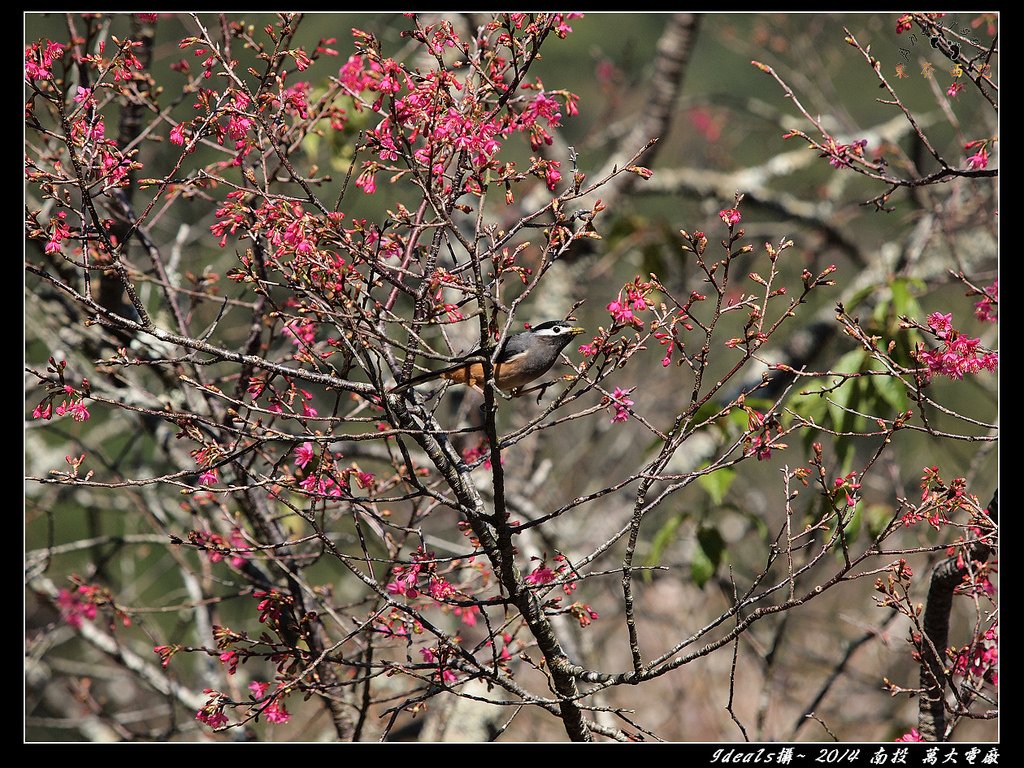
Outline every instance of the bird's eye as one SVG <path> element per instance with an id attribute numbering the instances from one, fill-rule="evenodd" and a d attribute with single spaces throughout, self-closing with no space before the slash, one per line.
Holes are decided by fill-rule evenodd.
<path id="1" fill-rule="evenodd" d="M 558 334 L 562 333 L 562 327 L 560 326 L 554 326 L 552 329 L 553 333 Z"/>

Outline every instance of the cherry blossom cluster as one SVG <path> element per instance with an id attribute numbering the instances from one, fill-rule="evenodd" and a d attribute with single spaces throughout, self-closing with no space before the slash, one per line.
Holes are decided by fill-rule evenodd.
<path id="1" fill-rule="evenodd" d="M 984 289 L 984 295 L 982 299 L 975 304 L 975 315 L 977 319 L 983 322 L 996 322 L 998 318 L 997 306 L 998 304 L 998 278 L 992 284 Z"/>
<path id="2" fill-rule="evenodd" d="M 269 723 L 286 724 L 292 717 L 285 707 L 286 685 L 279 683 L 274 691 L 270 693 L 271 683 L 254 680 L 247 685 L 250 695 L 248 707 L 254 719 L 258 720 L 262 715 Z M 231 701 L 224 693 L 205 687 L 204 692 L 209 699 L 197 712 L 194 718 L 214 729 L 226 726 L 230 721 L 224 711 L 228 706 L 237 707 L 238 703 Z M 247 657 L 228 647 L 231 643 L 248 638 L 216 625 L 213 631 L 219 648 L 225 649 L 218 659 L 226 666 L 229 675 L 235 675 L 238 663 Z M 156 646 L 153 651 L 160 656 L 162 665 L 166 667 L 172 657 L 181 650 L 181 646 Z M 278 661 L 279 667 L 287 662 L 288 654 L 273 654 L 270 659 Z"/>
<path id="3" fill-rule="evenodd" d="M 53 410 L 49 400 L 43 402 L 36 406 L 32 414 L 33 418 L 49 420 L 54 413 L 58 417 L 70 415 L 74 421 L 84 422 L 90 418 L 90 413 L 81 394 L 75 391 L 72 387 L 65 385 L 65 392 L 69 397 L 64 399 Z"/>
<path id="4" fill-rule="evenodd" d="M 484 173 L 490 171 L 492 180 L 505 184 L 520 178 L 513 163 L 496 160 L 505 139 L 516 133 L 526 134 L 534 151 L 553 141 L 549 131 L 560 126 L 563 113 L 576 114 L 576 95 L 565 92 L 547 92 L 540 81 L 520 82 L 513 72 L 513 61 L 489 46 L 479 61 L 446 21 L 432 26 L 418 27 L 408 35 L 425 46 L 431 55 L 439 57 L 445 49 L 460 50 L 472 62 L 470 74 L 478 74 L 487 87 L 471 86 L 468 78 L 446 67 L 413 74 L 402 64 L 382 54 L 376 37 L 360 30 L 353 30 L 357 52 L 344 63 L 338 76 L 344 90 L 383 118 L 368 134 L 367 146 L 378 158 L 365 161 L 355 183 L 369 195 L 376 190 L 376 174 L 384 168 L 402 174 L 408 169 L 392 165 L 400 156 L 411 156 L 417 164 L 413 171 L 425 172 L 432 182 L 445 190 L 458 173 L 455 166 L 466 161 L 472 172 L 462 182 L 465 191 L 480 191 L 485 183 Z M 570 30 L 561 14 L 540 14 L 533 22 L 520 14 L 510 14 L 505 20 L 490 23 L 484 33 L 497 33 L 496 44 L 519 51 L 553 31 L 562 36 Z M 528 173 L 541 178 L 552 191 L 562 178 L 557 161 L 532 156 Z M 532 96 L 517 93 L 516 88 L 534 92 Z"/>
<path id="5" fill-rule="evenodd" d="M 912 29 L 913 15 L 908 13 L 902 15 L 897 19 L 896 28 L 896 33 L 901 34 Z M 924 14 L 927 19 L 938 20 L 948 15 L 943 12 L 932 12 Z"/>
<path id="6" fill-rule="evenodd" d="M 458 675 L 451 663 L 455 652 L 447 644 L 441 644 L 429 648 L 425 647 L 418 649 L 425 664 L 436 666 L 433 676 L 436 681 L 449 685 L 458 682 Z"/>
<path id="7" fill-rule="evenodd" d="M 852 471 L 843 476 L 835 478 L 833 485 L 833 497 L 837 499 L 840 494 L 844 496 L 847 507 L 852 508 L 856 505 L 859 497 L 859 491 L 861 484 L 857 480 L 857 471 Z"/>
<path id="8" fill-rule="evenodd" d="M 599 613 L 588 604 L 580 602 L 575 602 L 569 608 L 569 612 L 577 621 L 581 627 L 586 627 L 599 618 Z"/>
<path id="9" fill-rule="evenodd" d="M 120 618 L 122 625 L 126 627 L 131 625 L 131 620 L 125 611 L 117 606 L 109 590 L 97 584 L 79 583 L 73 591 L 62 587 L 58 592 L 56 603 L 65 622 L 75 628 L 81 627 L 84 621 L 94 621 L 100 607 L 111 609 L 115 615 Z M 73 580 L 79 581 L 77 577 L 72 577 Z"/>
<path id="10" fill-rule="evenodd" d="M 720 211 L 718 215 L 721 220 L 728 226 L 731 228 L 740 223 L 742 217 L 740 211 L 736 208 L 728 208 Z"/>
<path id="11" fill-rule="evenodd" d="M 616 387 L 609 400 L 609 405 L 613 409 L 614 414 L 611 419 L 612 423 L 624 422 L 628 420 L 630 415 L 629 408 L 634 405 L 634 401 L 627 397 L 634 391 L 635 387 L 626 390 Z"/>
<path id="12" fill-rule="evenodd" d="M 223 457 L 223 451 L 219 445 L 200 439 L 202 443 L 202 447 L 191 450 L 191 454 L 197 463 L 197 467 L 203 470 L 198 476 L 198 483 L 203 486 L 215 485 L 219 480 L 217 468 L 213 465 Z M 182 430 L 178 437 L 187 435 L 195 439 L 199 432 L 198 428 L 193 424 L 188 424 Z"/>
<path id="13" fill-rule="evenodd" d="M 384 587 L 389 594 L 401 596 L 409 600 L 414 600 L 422 595 L 437 603 L 459 599 L 463 599 L 459 590 L 449 582 L 439 570 L 434 553 L 426 551 L 421 548 L 412 554 L 410 565 L 395 565 L 392 570 L 392 580 Z M 457 606 L 453 612 L 460 616 L 467 625 L 474 625 L 480 609 L 476 606 Z M 452 564 L 452 570 L 459 565 Z M 476 610 L 464 610 L 470 608 Z"/>
<path id="14" fill-rule="evenodd" d="M 973 510 L 978 508 L 978 500 L 968 492 L 965 478 L 957 477 L 948 483 L 944 482 L 937 466 L 924 467 L 920 485 L 922 491 L 919 505 L 906 511 L 901 518 L 903 525 L 912 525 L 924 520 L 937 529 L 951 520 L 957 512 L 965 509 Z"/>
<path id="15" fill-rule="evenodd" d="M 394 566 L 391 571 L 391 579 L 385 586 L 386 593 L 403 599 L 421 610 L 434 607 L 453 614 L 467 627 L 475 626 L 481 614 L 480 606 L 471 603 L 472 598 L 448 580 L 451 575 L 467 568 L 472 572 L 482 569 L 471 558 L 467 561 L 452 561 L 443 572 L 434 554 L 419 547 L 412 555 L 408 564 Z M 385 615 L 378 614 L 374 619 L 377 630 L 387 636 L 399 638 L 423 634 L 423 627 L 420 621 L 396 609 Z M 425 662 L 437 666 L 436 678 L 447 683 L 455 682 L 458 670 L 449 663 L 455 651 L 443 643 L 432 647 L 424 646 L 419 651 Z M 511 637 L 506 635 L 502 658 L 509 658 L 507 650 Z"/>
<path id="16" fill-rule="evenodd" d="M 64 54 L 64 45 L 49 40 L 44 43 L 33 43 L 25 47 L 25 77 L 30 80 L 48 80 L 53 77 L 52 68 L 56 62 L 60 61 Z"/>
<path id="17" fill-rule="evenodd" d="M 973 154 L 967 157 L 966 161 L 969 168 L 973 170 L 982 170 L 988 167 L 989 160 L 988 147 L 995 140 L 991 139 L 983 139 L 967 142 L 964 146 L 965 150 L 974 150 Z"/>
<path id="18" fill-rule="evenodd" d="M 156 653 L 160 659 L 161 667 L 166 669 L 174 656 L 184 648 L 179 644 L 171 644 L 169 645 L 158 645 L 153 648 L 154 653 Z"/>
<path id="19" fill-rule="evenodd" d="M 781 424 L 774 415 L 766 415 L 744 404 L 743 409 L 748 415 L 748 425 L 744 440 L 744 454 L 748 456 L 754 456 L 760 461 L 770 459 L 773 449 L 783 450 L 789 446 L 777 441 L 777 436 L 782 434 L 783 429 Z M 771 436 L 772 429 L 776 430 L 776 437 Z"/>
<path id="20" fill-rule="evenodd" d="M 469 466 L 473 466 L 482 460 L 482 466 L 487 469 L 491 469 L 491 451 L 489 442 L 485 436 L 475 445 L 468 446 L 461 451 L 461 455 L 464 462 Z M 503 455 L 500 460 L 504 465 L 505 458 Z"/>
<path id="21" fill-rule="evenodd" d="M 83 620 L 93 621 L 97 614 L 97 603 L 92 599 L 95 589 L 83 585 L 78 587 L 75 591 L 71 591 L 66 588 L 61 588 L 58 593 L 57 604 L 60 609 L 63 619 L 71 626 L 77 628 L 82 625 Z"/>
<path id="22" fill-rule="evenodd" d="M 196 715 L 196 719 L 213 729 L 220 728 L 228 724 L 229 720 L 223 710 L 228 702 L 227 698 L 221 693 L 210 688 L 204 688 L 204 693 L 208 695 L 208 700 L 198 711 Z"/>
<path id="23" fill-rule="evenodd" d="M 942 342 L 942 346 L 933 350 L 918 349 L 917 359 L 926 366 L 928 375 L 940 374 L 953 379 L 960 379 L 967 375 L 977 374 L 983 370 L 994 372 L 998 364 L 998 354 L 981 346 L 980 339 L 968 337 L 952 326 L 952 314 L 943 314 L 936 312 L 928 316 L 927 321 L 929 327 Z"/>
<path id="24" fill-rule="evenodd" d="M 50 420 L 55 414 L 57 417 L 70 416 L 74 421 L 81 422 L 89 421 L 91 415 L 85 400 L 90 391 L 89 380 L 83 377 L 80 390 L 70 385 L 65 379 L 66 359 L 57 363 L 52 355 L 48 361 L 48 372 L 55 375 L 57 381 L 48 383 L 47 387 L 48 393 L 35 407 L 32 412 L 32 419 Z M 62 398 L 57 406 L 52 405 L 58 396 Z"/>
<path id="25" fill-rule="evenodd" d="M 269 702 L 260 706 L 258 716 L 262 715 L 269 723 L 280 724 L 287 723 L 291 716 L 285 707 L 283 698 L 278 692 L 270 695 Z M 257 702 L 267 697 L 267 691 L 270 687 L 270 682 L 251 681 L 248 687 Z M 279 692 L 284 686 L 278 686 Z"/>
<path id="26" fill-rule="evenodd" d="M 894 740 L 896 742 L 924 742 L 925 740 L 918 730 L 917 728 L 911 728 L 910 730 Z"/>
<path id="27" fill-rule="evenodd" d="M 644 282 L 638 277 L 632 282 L 627 284 L 619 293 L 618 297 L 607 305 L 607 309 L 616 325 L 632 325 L 638 328 L 643 327 L 643 322 L 638 313 L 644 312 L 653 306 L 648 298 L 653 286 L 651 282 Z"/>
<path id="28" fill-rule="evenodd" d="M 560 587 L 566 595 L 572 594 L 578 585 L 578 580 L 572 575 L 573 571 L 566 557 L 559 553 L 552 557 L 553 568 L 549 566 L 546 559 L 533 557 L 532 560 L 540 560 L 540 564 L 524 577 L 524 581 L 532 586 L 541 587 L 560 578 L 564 580 Z"/>
<path id="29" fill-rule="evenodd" d="M 82 183 L 89 185 L 94 194 L 129 184 L 131 172 L 142 167 L 139 163 L 121 151 L 115 138 L 107 137 L 105 124 L 96 95 L 109 91 L 128 94 L 129 86 L 143 66 L 131 49 L 140 44 L 132 40 L 122 41 L 112 36 L 115 49 L 113 56 L 104 56 L 105 44 L 101 40 L 97 54 L 70 52 L 64 45 L 51 41 L 30 44 L 25 51 L 25 76 L 27 82 L 61 112 L 61 117 L 69 129 L 65 146 L 73 158 L 66 162 L 69 169 L 74 168 Z M 59 64 L 63 66 L 73 65 L 87 71 L 93 79 L 89 87 L 77 86 L 70 105 L 63 104 L 62 94 L 55 93 L 53 68 Z M 73 238 L 74 232 L 66 220 L 66 212 L 59 209 L 51 223 L 45 249 L 49 254 L 61 251 L 63 241 Z M 65 182 L 65 177 L 59 167 L 54 172 L 40 168 L 30 156 L 27 160 L 26 175 L 30 181 L 43 184 Z M 31 98 L 26 105 L 26 117 L 31 119 L 38 106 L 36 98 Z"/>
<path id="30" fill-rule="evenodd" d="M 271 413 L 280 415 L 293 414 L 308 418 L 317 417 L 318 411 L 309 404 L 313 398 L 312 393 L 295 385 L 291 379 L 284 377 L 284 389 L 277 385 L 269 378 L 254 377 L 249 380 L 249 384 L 246 391 L 255 400 L 262 398 L 266 403 L 266 410 Z M 284 331 L 286 336 L 294 340 L 298 339 L 299 333 L 295 331 L 296 326 L 307 339 L 310 332 L 309 327 L 300 324 Z M 304 354 L 301 347 L 299 352 L 295 352 L 294 358 L 309 361 L 309 356 Z M 299 344 L 305 343 L 300 340 Z"/>
<path id="31" fill-rule="evenodd" d="M 260 623 L 264 623 L 273 628 L 279 628 L 283 611 L 294 602 L 292 596 L 281 593 L 277 588 L 268 590 L 253 590 L 253 597 L 258 601 L 257 608 Z"/>
<path id="32" fill-rule="evenodd" d="M 952 660 L 952 673 L 965 678 L 973 678 L 978 681 L 983 681 L 993 686 L 998 686 L 998 623 L 993 623 L 975 642 L 957 649 L 950 649 L 949 653 Z"/>
<path id="33" fill-rule="evenodd" d="M 696 301 L 703 301 L 706 297 L 695 291 L 691 292 L 687 301 L 671 312 L 667 312 L 665 305 L 658 307 L 652 295 L 656 291 L 661 289 L 656 277 L 653 273 L 648 281 L 638 276 L 620 289 L 616 298 L 605 306 L 613 321 L 611 329 L 604 329 L 589 342 L 579 345 L 578 352 L 586 358 L 591 358 L 601 354 L 621 359 L 631 352 L 642 348 L 639 341 L 612 343 L 612 336 L 621 331 L 630 329 L 641 331 L 645 328 L 645 320 L 641 313 L 653 312 L 650 321 L 650 331 L 659 344 L 667 348 L 661 364 L 666 367 L 671 364 L 674 351 L 685 346 L 679 332 L 679 326 L 691 332 L 694 327 L 689 321 L 689 310 Z"/>
<path id="34" fill-rule="evenodd" d="M 267 115 L 273 115 L 278 130 L 287 130 L 290 122 L 293 128 L 300 121 L 308 121 L 310 114 L 309 94 L 311 87 L 308 81 L 298 81 L 290 85 L 285 83 L 290 71 L 282 69 L 273 88 L 261 88 L 258 93 L 258 100 L 254 101 L 250 93 L 236 83 L 222 92 L 209 88 L 197 87 L 193 109 L 200 114 L 188 121 L 177 123 L 169 132 L 170 143 L 183 147 L 187 153 L 194 152 L 200 140 L 211 138 L 219 145 L 230 145 L 234 151 L 233 159 L 219 163 L 220 167 L 239 166 L 250 153 L 261 149 L 261 136 L 268 128 Z M 203 78 L 210 79 L 222 55 L 199 37 L 189 37 L 180 41 L 179 48 L 192 50 L 194 56 L 202 58 Z M 284 52 L 295 62 L 295 71 L 302 72 L 321 56 L 338 56 L 338 51 L 328 47 L 335 39 L 322 39 L 310 55 L 301 46 Z M 317 121 L 323 121 L 336 131 L 344 130 L 347 119 L 344 109 L 334 104 L 324 104 L 317 111 Z M 183 60 L 177 69 L 188 72 L 188 62 Z M 233 24 L 235 34 L 241 31 Z M 231 67 L 234 62 L 221 62 Z"/>
<path id="35" fill-rule="evenodd" d="M 831 166 L 835 168 L 840 168 L 852 166 L 853 158 L 864 158 L 864 149 L 868 143 L 866 139 L 860 139 L 847 144 L 838 143 L 830 137 L 828 142 L 827 151 L 822 153 L 819 157 L 827 157 Z"/>
<path id="36" fill-rule="evenodd" d="M 242 568 L 247 558 L 245 554 L 236 550 L 248 548 L 248 544 L 241 531 L 236 527 L 231 532 L 227 540 L 222 536 L 211 531 L 190 531 L 188 537 L 189 542 L 205 553 L 211 562 L 220 562 L 227 557 L 229 565 L 233 568 Z"/>
<path id="37" fill-rule="evenodd" d="M 345 467 L 338 466 L 344 457 L 340 454 L 333 454 L 325 450 L 318 457 L 311 442 L 305 441 L 293 450 L 295 466 L 302 470 L 296 474 L 300 478 L 297 487 L 314 496 L 329 498 L 350 498 L 352 494 L 352 479 L 361 490 L 373 490 L 378 483 L 374 473 L 363 471 L 355 464 Z M 313 467 L 308 466 L 316 459 Z"/>

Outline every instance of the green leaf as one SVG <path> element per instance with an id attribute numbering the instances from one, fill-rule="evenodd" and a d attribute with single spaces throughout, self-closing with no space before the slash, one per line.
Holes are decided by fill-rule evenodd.
<path id="1" fill-rule="evenodd" d="M 892 303 L 893 309 L 896 314 L 905 314 L 908 306 L 913 300 L 909 289 L 910 287 L 905 279 L 897 278 L 891 281 L 890 286 L 892 294 Z"/>
<path id="2" fill-rule="evenodd" d="M 811 379 L 801 390 L 793 395 L 787 405 L 798 414 L 817 423 L 821 424 L 827 415 L 827 400 L 816 392 L 826 385 L 825 379 Z M 803 392 L 813 393 L 815 394 L 802 394 Z"/>
<path id="3" fill-rule="evenodd" d="M 915 329 L 900 329 L 900 316 L 921 317 L 923 312 L 915 296 L 924 291 L 926 287 L 924 282 L 918 279 L 901 277 L 892 279 L 889 284 L 889 290 L 884 299 L 879 301 L 872 316 L 875 326 L 872 332 L 888 340 L 896 340 L 896 346 L 892 352 L 894 359 L 904 364 L 913 364 L 909 354 L 921 337 Z"/>
<path id="4" fill-rule="evenodd" d="M 906 411 L 910 404 L 906 388 L 894 376 L 873 376 L 868 378 L 868 384 L 876 400 L 887 405 L 895 412 Z M 892 414 L 879 414 L 885 416 L 896 416 Z"/>
<path id="5" fill-rule="evenodd" d="M 761 540 L 767 540 L 769 533 L 768 526 L 760 514 L 743 509 L 733 509 L 739 514 L 747 519 L 756 531 Z"/>
<path id="6" fill-rule="evenodd" d="M 714 564 L 710 561 L 706 554 L 699 547 L 695 550 L 691 564 L 691 577 L 694 583 L 702 588 L 713 575 L 715 570 Z"/>
<path id="7" fill-rule="evenodd" d="M 858 503 L 854 509 L 853 513 L 849 518 L 844 527 L 848 542 L 854 541 L 859 534 L 862 526 L 863 518 L 862 511 L 863 503 Z"/>
<path id="8" fill-rule="evenodd" d="M 660 563 L 661 556 L 665 549 L 676 540 L 677 536 L 676 532 L 683 519 L 683 514 L 677 514 L 668 520 L 653 536 L 650 552 L 644 563 L 647 567 L 654 567 Z M 648 570 L 643 570 L 643 579 L 649 583 L 652 579 L 652 572 Z"/>
<path id="9" fill-rule="evenodd" d="M 698 424 L 703 422 L 712 417 L 722 409 L 722 405 L 712 399 L 700 406 L 695 413 L 693 417 L 693 422 Z M 725 416 L 727 417 L 731 416 L 732 411 Z"/>
<path id="10" fill-rule="evenodd" d="M 746 431 L 748 424 L 748 414 L 741 408 L 733 408 L 726 418 L 728 422 L 741 431 Z"/>
<path id="11" fill-rule="evenodd" d="M 839 475 L 844 476 L 850 472 L 855 458 L 855 447 L 854 440 L 847 436 L 836 439 L 834 446 L 836 456 L 840 463 Z"/>
<path id="12" fill-rule="evenodd" d="M 857 379 L 847 379 L 839 388 L 833 391 L 829 397 L 834 404 L 833 411 L 833 423 L 837 425 L 842 423 L 845 413 L 842 408 L 850 407 L 851 402 L 855 397 L 856 387 L 852 386 Z M 854 373 L 862 371 L 866 362 L 866 353 L 862 350 L 858 349 L 845 354 L 832 366 L 833 370 L 845 373 Z"/>
<path id="13" fill-rule="evenodd" d="M 926 285 L 920 279 L 898 278 L 893 280 L 891 285 L 892 293 L 892 306 L 894 315 L 918 316 L 922 312 L 913 291 L 922 291 Z"/>
<path id="14" fill-rule="evenodd" d="M 713 504 L 717 507 L 721 505 L 728 491 L 736 476 L 736 471 L 728 467 L 724 467 L 710 473 L 699 476 L 698 481 L 709 495 Z"/>
<path id="15" fill-rule="evenodd" d="M 844 532 L 847 545 L 851 547 L 861 531 L 863 520 L 863 503 L 858 503 L 851 513 L 848 509 L 843 513 L 847 515 L 844 527 Z M 833 516 L 828 524 L 828 540 L 832 540 L 835 535 L 837 518 Z M 843 548 L 842 539 L 835 537 L 833 548 L 834 552 L 841 558 Z M 837 497 L 837 506 L 842 510 L 845 506 L 845 495 L 840 492 Z M 826 503 L 824 509 L 829 508 Z"/>
<path id="16" fill-rule="evenodd" d="M 878 290 L 878 286 L 873 284 L 867 286 L 856 292 L 853 296 L 843 302 L 848 311 L 851 311 L 855 309 L 864 301 Z"/>
<path id="17" fill-rule="evenodd" d="M 698 531 L 697 536 L 696 547 L 691 564 L 691 576 L 693 580 L 699 587 L 703 587 L 714 574 L 722 559 L 725 549 L 725 542 L 717 528 L 703 525 Z"/>
<path id="18" fill-rule="evenodd" d="M 893 515 L 893 508 L 885 504 L 873 504 L 865 507 L 863 512 L 864 522 L 868 533 L 872 539 L 876 538 L 885 528 L 889 523 Z"/>
<path id="19" fill-rule="evenodd" d="M 858 417 L 846 409 L 861 410 L 863 392 L 858 379 L 848 379 L 831 394 L 828 409 L 833 428 L 841 432 L 850 432 L 856 429 Z M 854 442 L 847 436 L 840 436 L 835 439 L 834 447 L 841 464 L 843 474 L 849 471 L 847 467 L 851 464 L 854 456 Z M 866 353 L 862 350 L 854 350 L 840 358 L 835 365 L 836 370 L 844 372 L 860 372 L 864 364 Z"/>
<path id="20" fill-rule="evenodd" d="M 747 397 L 744 402 L 745 405 L 761 412 L 766 412 L 771 409 L 775 402 L 770 399 L 758 397 Z"/>

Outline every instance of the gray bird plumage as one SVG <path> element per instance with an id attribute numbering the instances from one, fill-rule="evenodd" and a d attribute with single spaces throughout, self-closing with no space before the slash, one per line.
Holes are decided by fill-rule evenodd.
<path id="1" fill-rule="evenodd" d="M 564 321 L 546 321 L 520 333 L 508 337 L 503 348 L 496 358 L 494 367 L 497 386 L 503 390 L 516 389 L 538 378 L 548 371 L 556 361 L 562 349 L 577 335 L 585 331 Z M 392 393 L 400 393 L 418 384 L 438 378 L 444 378 L 479 388 L 483 380 L 483 366 L 479 359 L 490 354 L 487 350 L 477 349 L 459 362 L 439 370 L 417 376 L 392 389 Z M 477 362 L 470 362 L 470 358 L 477 358 Z"/>

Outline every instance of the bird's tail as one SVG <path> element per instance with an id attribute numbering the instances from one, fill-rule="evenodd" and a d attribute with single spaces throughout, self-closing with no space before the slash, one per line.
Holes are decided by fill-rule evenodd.
<path id="1" fill-rule="evenodd" d="M 468 367 L 470 363 L 483 360 L 482 356 L 465 359 L 455 364 L 444 367 L 440 369 L 415 376 L 402 383 L 395 386 L 388 391 L 393 394 L 400 394 L 420 384 L 443 377 L 447 374 Z"/>
<path id="2" fill-rule="evenodd" d="M 411 378 L 399 385 L 393 387 L 388 391 L 393 394 L 400 394 L 418 385 L 437 378 L 441 377 L 445 371 L 432 371 Z"/>

